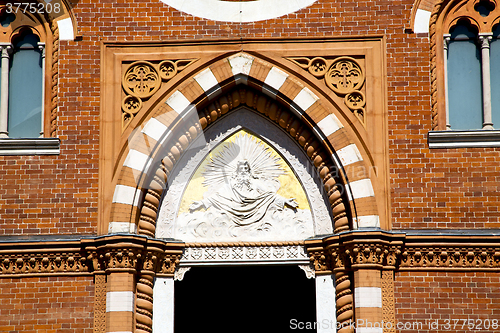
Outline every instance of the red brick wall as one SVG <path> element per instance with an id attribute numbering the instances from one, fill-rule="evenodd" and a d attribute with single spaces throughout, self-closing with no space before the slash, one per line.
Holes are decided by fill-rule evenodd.
<path id="1" fill-rule="evenodd" d="M 407 329 L 398 330 L 398 332 L 443 332 L 447 331 L 458 332 L 500 332 L 500 273 L 464 272 L 398 272 L 395 276 L 395 293 L 396 321 L 403 325 L 408 322 Z M 494 329 L 492 320 L 497 320 L 498 327 Z M 438 325 L 435 329 L 429 326 L 433 323 Z"/>
<path id="2" fill-rule="evenodd" d="M 45 277 L 41 278 L 0 279 L 0 332 L 22 333 L 59 332 L 72 332 L 91 333 L 93 325 L 93 298 L 94 294 L 93 277 Z"/>
<path id="3" fill-rule="evenodd" d="M 177 39 L 245 37 L 343 36 L 377 34 L 387 36 L 387 66 L 391 185 L 393 228 L 487 228 L 500 227 L 499 217 L 500 149 L 458 149 L 428 151 L 426 140 L 427 133 L 431 128 L 429 53 L 429 41 L 427 37 L 404 33 L 404 28 L 409 23 L 413 0 L 383 1 L 318 0 L 314 5 L 295 13 L 267 21 L 241 24 L 209 21 L 181 13 L 157 0 L 125 0 L 107 1 L 81 0 L 76 3 L 74 10 L 82 40 L 60 43 L 60 69 L 58 134 L 62 141 L 60 157 L 0 157 L 0 177 L 5 180 L 0 183 L 0 235 L 57 233 L 61 234 L 96 233 L 97 217 L 100 68 L 100 44 L 104 40 L 139 41 L 159 41 Z"/>

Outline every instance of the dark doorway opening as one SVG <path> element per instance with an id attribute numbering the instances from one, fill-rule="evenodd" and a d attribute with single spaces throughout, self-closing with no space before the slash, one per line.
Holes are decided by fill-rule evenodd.
<path id="1" fill-rule="evenodd" d="M 316 320 L 315 289 L 314 279 L 307 279 L 303 271 L 296 266 L 231 266 L 229 267 L 194 267 L 187 273 L 182 281 L 175 282 L 175 290 L 174 329 L 175 333 L 194 332 L 257 332 L 261 333 L 274 332 L 315 332 L 316 330 L 306 330 L 306 323 L 313 324 Z M 302 323 L 303 329 L 299 329 Z"/>

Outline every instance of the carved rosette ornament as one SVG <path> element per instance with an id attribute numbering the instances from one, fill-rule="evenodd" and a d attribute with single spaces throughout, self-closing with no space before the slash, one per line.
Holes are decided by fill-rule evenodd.
<path id="1" fill-rule="evenodd" d="M 124 130 L 142 108 L 143 101 L 148 99 L 159 90 L 163 81 L 168 81 L 175 77 L 177 73 L 181 71 L 195 61 L 195 59 L 183 59 L 179 60 L 165 60 L 157 64 L 146 61 L 138 61 L 130 64 L 124 72 L 122 79 L 122 87 L 126 95 L 123 99 L 121 104 L 122 112 L 122 130 Z"/>
<path id="2" fill-rule="evenodd" d="M 336 59 L 335 59 L 325 75 L 325 81 L 330 88 L 339 95 L 346 95 L 356 90 L 360 89 L 364 82 L 364 74 L 355 59 L 348 57 L 341 57 Z"/>
<path id="3" fill-rule="evenodd" d="M 314 76 L 319 79 L 324 78 L 325 84 L 338 95 L 344 98 L 344 103 L 353 113 L 364 126 L 366 125 L 365 118 L 365 106 L 366 102 L 365 97 L 361 90 L 365 81 L 365 75 L 360 65 L 357 60 L 351 57 L 344 56 L 329 60 L 321 57 L 317 57 L 310 59 L 306 57 L 293 57 L 287 59 L 305 69 Z"/>

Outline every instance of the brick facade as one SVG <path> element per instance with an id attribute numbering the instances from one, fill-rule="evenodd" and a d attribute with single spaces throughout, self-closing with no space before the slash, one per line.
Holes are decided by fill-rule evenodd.
<path id="1" fill-rule="evenodd" d="M 376 216 L 381 219 L 379 228 L 393 234 L 439 229 L 454 235 L 480 230 L 492 238 L 500 228 L 500 148 L 429 149 L 428 134 L 433 128 L 431 76 L 431 46 L 428 33 L 412 33 L 410 25 L 418 8 L 432 13 L 435 4 L 451 1 L 425 0 L 370 1 L 318 0 L 303 9 L 277 18 L 253 22 L 223 22 L 199 18 L 177 10 L 158 0 L 64 0 L 74 24 L 74 40 L 59 40 L 57 54 L 57 122 L 56 136 L 60 139 L 60 154 L 47 156 L 0 156 L 0 243 L 17 239 L 38 241 L 40 234 L 54 240 L 62 235 L 99 241 L 98 237 L 107 234 L 109 222 L 128 223 L 142 236 L 154 236 L 154 228 L 148 232 L 139 223 L 155 219 L 162 192 L 143 191 L 142 201 L 134 207 L 113 201 L 115 186 L 136 182 L 134 173 L 122 166 L 127 155 L 127 135 L 154 117 L 173 130 L 172 107 L 164 103 L 176 90 L 197 106 L 200 117 L 210 123 L 222 113 L 200 114 L 210 109 L 212 101 L 194 79 L 203 69 L 210 68 L 223 93 L 232 96 L 236 80 L 227 60 L 240 49 L 255 58 L 248 76 L 255 96 L 263 96 L 263 84 L 272 68 L 287 70 L 288 79 L 273 97 L 279 107 L 289 106 L 305 87 L 321 100 L 292 126 L 292 118 L 274 119 L 252 100 L 241 103 L 266 116 L 293 135 L 298 128 L 307 129 L 310 136 L 331 113 L 338 116 L 344 124 L 340 131 L 330 133 L 312 145 L 297 133 L 297 140 L 309 157 L 321 159 L 319 169 L 333 166 L 335 160 L 324 158 L 354 143 L 363 159 L 345 167 L 346 174 L 329 182 L 329 175 L 321 175 L 325 187 L 367 181 L 373 183 L 374 195 L 354 199 L 328 192 L 337 230 L 354 230 L 356 217 Z M 394 317 L 396 322 L 465 319 L 500 319 L 499 245 L 493 241 L 491 247 L 471 249 L 475 260 L 486 252 L 491 264 L 480 268 L 467 267 L 466 259 L 452 272 L 441 266 L 439 271 L 430 270 L 424 264 L 416 263 L 417 270 L 401 270 L 405 245 L 418 243 L 409 236 L 396 245 L 383 234 L 359 239 L 369 251 L 377 251 L 368 245 L 374 238 L 394 253 L 396 263 L 388 264 L 386 257 L 369 269 L 356 266 L 356 260 L 334 266 L 331 249 L 343 248 L 335 235 L 309 247 L 321 248 L 332 261 L 316 271 L 337 274 L 337 283 L 351 279 L 351 285 L 341 290 L 351 301 L 337 308 L 337 317 L 352 311 L 351 319 L 363 318 L 377 321 L 386 318 L 382 308 L 356 307 L 352 300 L 357 288 L 383 288 L 384 307 L 388 296 L 378 273 L 394 270 Z M 25 272 L 10 272 L 18 277 L 1 276 L 10 269 L 0 267 L 0 332 L 104 332 L 102 327 L 120 327 L 114 331 L 148 330 L 142 323 L 136 325 L 133 311 L 101 313 L 95 320 L 94 310 L 103 297 L 94 295 L 96 273 L 108 290 L 135 292 L 140 279 L 146 287 L 154 274 L 172 275 L 178 261 L 172 260 L 172 270 L 141 267 L 142 262 L 132 255 L 134 263 L 119 268 L 136 274 L 123 290 L 113 284 L 110 271 L 98 265 L 96 258 L 87 258 L 85 276 L 62 276 L 56 272 L 45 272 L 42 277 L 31 277 Z M 380 45 L 380 57 L 360 52 L 354 56 L 365 69 L 382 68 L 368 78 L 362 92 L 380 99 L 367 100 L 366 109 L 377 113 L 377 121 L 364 128 L 344 104 L 344 97 L 336 94 L 304 69 L 283 58 L 308 51 L 311 57 L 334 51 L 320 44 L 351 44 L 350 40 L 364 40 L 362 48 L 374 40 Z M 199 55 L 199 61 L 179 72 L 176 78 L 164 83 L 157 94 L 144 100 L 145 110 L 121 134 L 120 106 L 126 94 L 121 85 L 121 71 L 136 60 L 159 61 L 164 54 L 172 54 L 173 59 L 181 59 L 184 51 Z M 449 254 L 456 250 L 465 259 L 468 241 L 461 239 L 447 245 Z M 339 46 L 339 55 L 352 56 L 354 52 Z M 431 332 L 424 327 L 396 332 Z M 120 326 L 123 317 L 133 328 Z M 151 312 L 145 303 L 145 322 Z M 127 247 L 128 241 L 115 246 Z M 153 297 L 145 291 L 145 300 Z M 465 332 L 457 328 L 446 331 Z"/>
<path id="2" fill-rule="evenodd" d="M 0 321 L 1 330 L 7 332 L 83 332 L 88 333 L 93 332 L 93 323 L 94 289 L 92 277 L 36 277 L 34 278 L 20 278 L 2 279 L 0 286 L 0 306 L 2 317 Z"/>
<path id="3" fill-rule="evenodd" d="M 455 272 L 422 272 L 420 273 L 397 273 L 395 279 L 395 289 L 396 321 L 403 323 L 408 322 L 414 325 L 422 325 L 418 332 L 436 332 L 430 326 L 434 323 L 438 324 L 437 331 L 446 331 L 447 326 L 449 331 L 458 332 L 469 332 L 473 330 L 497 331 L 499 328 L 488 327 L 488 324 L 493 324 L 493 320 L 500 318 L 499 294 L 500 290 L 500 273 L 472 272 L 459 273 Z M 401 330 L 401 332 L 415 332 L 411 329 Z"/>

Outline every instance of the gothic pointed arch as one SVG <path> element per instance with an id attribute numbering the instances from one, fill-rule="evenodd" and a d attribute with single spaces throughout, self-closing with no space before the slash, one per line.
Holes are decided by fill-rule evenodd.
<path id="1" fill-rule="evenodd" d="M 359 135 L 351 132 L 331 109 L 339 109 L 339 104 L 345 102 L 342 96 L 332 101 L 332 87 L 325 99 L 319 97 L 322 92 L 284 71 L 283 67 L 274 66 L 268 62 L 245 53 L 237 53 L 204 65 L 189 77 L 184 76 L 179 86 L 168 89 L 151 86 L 148 93 L 132 94 L 125 98 L 126 107 L 142 106 L 140 101 L 156 92 L 161 95 L 150 109 L 126 113 L 132 115 L 123 131 L 127 136 L 126 146 L 122 146 L 121 157 L 116 164 L 118 176 L 109 215 L 110 232 L 137 231 L 154 237 L 159 201 L 170 171 L 185 149 L 195 137 L 203 133 L 204 128 L 241 105 L 254 109 L 289 132 L 303 148 L 323 178 L 325 189 L 330 197 L 334 219 L 339 220 L 335 229 L 339 231 L 356 228 L 359 221 L 368 221 L 377 227 L 379 216 L 372 181 L 369 174 L 372 167 L 371 153 L 359 142 Z M 162 77 L 161 70 L 157 71 L 151 63 L 137 62 L 131 64 L 126 73 L 132 73 L 133 66 L 140 66 L 150 81 Z M 163 147 L 169 142 L 171 151 L 159 161 L 153 148 L 159 141 Z M 356 116 L 345 107 L 349 122 L 358 123 L 358 130 L 363 127 Z M 195 68 L 196 60 L 189 59 L 184 62 Z M 175 67 L 177 76 L 181 76 L 176 62 L 168 62 Z M 345 57 L 339 59 L 347 63 L 353 60 Z M 150 175 L 155 175 L 153 182 L 149 180 Z M 335 65 L 343 66 L 339 60 Z M 324 86 L 328 89 L 326 77 Z M 294 66 L 294 62 L 290 61 L 289 65 Z"/>

